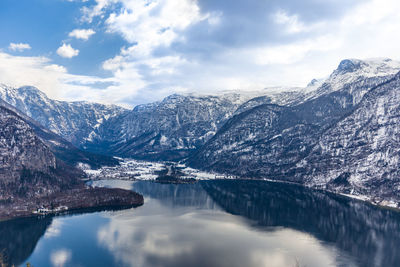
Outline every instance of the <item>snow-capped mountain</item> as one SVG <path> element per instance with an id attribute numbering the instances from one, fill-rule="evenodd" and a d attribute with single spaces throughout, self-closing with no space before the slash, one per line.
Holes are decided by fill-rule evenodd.
<path id="1" fill-rule="evenodd" d="M 90 135 L 92 131 L 104 121 L 125 112 L 125 109 L 114 105 L 104 105 L 95 103 L 83 102 L 68 102 L 49 99 L 46 95 L 35 87 L 27 86 L 15 88 L 0 84 L 0 99 L 15 107 L 25 114 L 38 122 L 43 126 L 78 146 Z"/>
<path id="2" fill-rule="evenodd" d="M 219 96 L 209 96 L 177 95 L 175 94 L 168 97 L 159 102 L 136 106 L 133 110 L 123 115 L 110 119 L 98 128 L 90 143 L 86 143 L 85 147 L 92 151 L 105 152 L 125 156 L 133 156 L 139 158 L 172 160 L 186 157 L 191 152 L 203 145 L 208 139 L 212 137 L 219 128 L 245 99 L 241 94 L 230 94 Z"/>
<path id="3" fill-rule="evenodd" d="M 394 75 L 400 71 L 400 62 L 385 58 L 383 59 L 370 59 L 366 60 L 352 59 L 346 59 L 341 61 L 337 69 L 324 81 L 313 80 L 310 84 L 312 88 L 313 81 L 318 86 L 317 90 L 313 90 L 309 93 L 307 98 L 314 98 L 331 92 L 343 90 L 343 87 L 347 86 L 349 91 L 353 96 L 355 103 L 358 103 L 371 86 L 381 83 L 389 77 Z M 369 81 L 369 83 L 362 91 L 358 86 L 367 83 L 364 81 Z M 351 85 L 357 84 L 357 86 L 351 86 Z M 307 92 L 306 88 L 303 92 Z"/>
<path id="4" fill-rule="evenodd" d="M 316 186 L 353 194 L 373 196 L 398 203 L 400 199 L 400 91 L 400 72 L 390 80 L 374 88 L 367 93 L 355 110 L 331 127 L 320 136 L 318 142 L 307 157 L 298 163 L 297 175 L 302 177 L 305 183 L 312 186 Z"/>
<path id="5" fill-rule="evenodd" d="M 196 167 L 205 166 L 217 170 L 221 164 L 228 170 L 240 169 L 240 174 L 251 174 L 240 165 L 247 166 L 254 174 L 267 175 L 275 177 L 282 174 L 279 166 L 285 166 L 289 163 L 301 159 L 317 140 L 318 135 L 333 123 L 352 110 L 357 105 L 364 94 L 376 85 L 393 78 L 393 73 L 397 69 L 389 69 L 385 77 L 381 71 L 375 78 L 370 72 L 371 66 L 365 63 L 361 64 L 359 60 L 352 60 L 358 64 L 354 67 L 350 60 L 344 60 L 326 81 L 322 82 L 320 86 L 314 91 L 309 92 L 305 99 L 300 98 L 294 105 L 283 106 L 273 105 L 266 96 L 251 99 L 238 108 L 235 114 L 207 144 L 201 148 L 193 158 L 192 162 Z M 236 162 L 227 163 L 234 157 L 238 157 Z M 310 86 L 314 86 L 318 82 L 314 81 Z M 348 67 L 349 63 L 353 68 Z M 236 155 L 231 157 L 227 155 Z"/>
<path id="6" fill-rule="evenodd" d="M 118 160 L 112 157 L 108 156 L 100 155 L 84 151 L 76 147 L 71 143 L 55 133 L 47 129 L 31 118 L 13 106 L 0 99 L 0 107 L 1 107 L 12 112 L 27 124 L 32 129 L 34 133 L 50 150 L 56 157 L 73 168 L 79 165 L 84 164 L 96 169 L 100 167 L 105 165 L 109 166 L 113 166 L 118 164 Z"/>
<path id="7" fill-rule="evenodd" d="M 83 147 L 91 151 L 135 158 L 155 160 L 178 160 L 186 157 L 199 148 L 215 134 L 220 128 L 237 110 L 244 103 L 248 104 L 242 110 L 253 104 L 247 102 L 254 97 L 261 98 L 265 102 L 283 105 L 291 105 L 300 101 L 305 95 L 294 90 L 287 92 L 280 92 L 283 88 L 271 88 L 255 92 L 229 92 L 212 95 L 197 95 L 193 94 L 181 95 L 175 94 L 167 97 L 159 102 L 136 106 L 133 110 L 122 115 L 113 118 L 102 124 L 91 136 Z"/>
<path id="8" fill-rule="evenodd" d="M 133 110 L 127 111 L 120 108 L 88 103 L 70 103 L 51 100 L 34 88 L 28 87 L 16 89 L 1 87 L 2 97 L 54 131 L 73 133 L 75 142 L 90 151 L 149 160 L 177 160 L 186 159 L 187 164 L 196 168 L 247 177 L 288 180 L 308 185 L 347 193 L 362 194 L 395 201 L 400 201 L 393 192 L 397 192 L 399 159 L 397 117 L 400 117 L 399 90 L 400 63 L 389 59 L 359 60 L 351 59 L 341 61 L 336 70 L 325 80 L 313 80 L 306 88 L 268 89 L 257 92 L 242 92 L 211 95 L 172 95 L 158 102 L 136 106 Z M 61 121 L 61 127 L 56 128 L 55 120 Z M 41 138 L 54 141 L 48 143 L 58 143 L 51 138 Z"/>
<path id="9" fill-rule="evenodd" d="M 235 111 L 240 105 L 254 97 L 265 96 L 263 101 L 285 105 L 290 105 L 301 100 L 305 96 L 296 88 L 267 88 L 261 91 L 247 92 L 228 92 L 211 95 L 197 95 L 193 94 L 181 95 L 172 95 L 161 101 L 137 106 L 131 112 L 114 105 L 106 105 L 84 102 L 68 102 L 49 99 L 45 94 L 34 87 L 27 86 L 18 88 L 13 88 L 0 84 L 0 98 L 35 120 L 41 125 L 71 142 L 78 147 L 83 147 L 91 151 L 117 155 L 154 159 L 180 159 L 185 157 L 192 151 L 204 144 Z"/>
<path id="10" fill-rule="evenodd" d="M 398 80 L 399 74 L 394 75 L 399 65 L 394 63 L 389 63 L 393 68 L 387 68 L 388 59 L 372 66 L 386 66 L 372 69 L 369 61 L 344 60 L 328 79 L 309 97 L 301 103 L 293 106 L 279 106 L 259 101 L 260 105 L 246 109 L 228 120 L 210 140 L 188 159 L 188 164 L 194 167 L 242 176 L 287 180 L 303 183 L 313 186 L 332 188 L 341 192 L 350 192 L 381 197 L 395 195 L 389 187 L 397 186 L 399 159 L 397 144 L 400 130 L 397 119 L 400 115 L 400 109 L 397 104 L 400 84 Z M 394 197 L 393 200 L 400 201 L 400 197 Z"/>

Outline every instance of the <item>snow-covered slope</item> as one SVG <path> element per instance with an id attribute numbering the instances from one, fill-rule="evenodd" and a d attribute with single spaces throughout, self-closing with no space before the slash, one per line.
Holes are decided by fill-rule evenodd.
<path id="1" fill-rule="evenodd" d="M 314 91 L 309 92 L 307 98 L 313 98 L 336 91 L 343 90 L 344 86 L 350 87 L 348 90 L 353 96 L 356 103 L 360 101 L 368 89 L 360 90 L 359 86 L 350 86 L 354 84 L 362 84 L 366 81 L 374 80 L 374 85 L 376 85 L 391 77 L 400 71 L 400 62 L 385 58 L 381 59 L 369 59 L 365 60 L 353 59 L 346 59 L 341 61 L 337 69 L 324 81 L 314 81 L 319 87 Z M 309 90 L 305 89 L 302 91 L 306 92 Z"/>
<path id="2" fill-rule="evenodd" d="M 218 130 L 235 112 L 239 108 L 244 109 L 251 105 L 248 101 L 253 98 L 262 96 L 263 101 L 270 103 L 278 103 L 282 105 L 290 105 L 299 101 L 304 95 L 296 91 L 286 92 L 280 92 L 282 88 L 269 88 L 255 92 L 229 92 L 211 95 L 199 95 L 193 94 L 181 95 L 175 94 L 167 97 L 159 102 L 136 106 L 132 111 L 109 120 L 101 125 L 83 147 L 91 151 L 152 160 L 176 160 L 184 158 L 200 147 L 213 136 Z M 245 102 L 246 106 L 240 107 Z"/>
<path id="3" fill-rule="evenodd" d="M 112 157 L 108 156 L 100 155 L 84 151 L 76 147 L 71 143 L 55 133 L 47 129 L 31 118 L 13 106 L 0 99 L 0 107 L 8 110 L 13 113 L 30 126 L 36 136 L 40 138 L 43 143 L 53 152 L 56 157 L 73 168 L 79 165 L 84 164 L 88 165 L 92 168 L 96 169 L 100 167 L 105 165 L 109 166 L 113 166 L 118 164 L 118 160 Z"/>
<path id="4" fill-rule="evenodd" d="M 348 193 L 369 196 L 375 196 L 376 200 L 390 200 L 396 203 L 400 203 L 400 102 L 400 72 L 391 80 L 382 84 L 368 92 L 354 111 L 323 133 L 309 155 L 303 160 L 297 164 L 297 172 L 308 185 L 321 187 Z"/>
<path id="5" fill-rule="evenodd" d="M 111 153 L 124 156 L 133 156 L 137 158 L 172 160 L 186 157 L 189 153 L 202 145 L 206 141 L 215 134 L 218 129 L 231 115 L 240 104 L 244 101 L 244 97 L 238 94 L 230 94 L 219 96 L 210 96 L 174 95 L 170 96 L 159 102 L 136 106 L 131 112 L 122 115 L 109 120 L 100 127 L 92 137 L 92 140 L 84 146 L 93 151 Z"/>
<path id="6" fill-rule="evenodd" d="M 210 140 L 188 159 L 188 164 L 193 167 L 241 176 L 287 180 L 308 184 L 313 186 L 333 188 L 341 192 L 350 192 L 385 198 L 396 195 L 397 185 L 399 162 L 399 127 L 400 107 L 398 107 L 400 90 L 399 74 L 393 75 L 398 65 L 371 69 L 371 64 L 353 60 L 349 61 L 341 61 L 337 70 L 310 97 L 299 104 L 291 106 L 280 106 L 252 100 L 260 105 L 251 105 L 228 120 Z M 373 66 L 387 66 L 387 59 Z M 338 177 L 337 186 L 331 182 Z M 400 197 L 393 197 L 395 201 L 400 201 Z M 359 63 L 354 66 L 354 61 Z M 378 74 L 374 77 L 371 73 Z"/>
<path id="7" fill-rule="evenodd" d="M 325 80 L 313 80 L 305 89 L 293 88 L 271 88 L 255 92 L 241 92 L 210 95 L 172 95 L 158 102 L 137 106 L 129 112 L 117 107 L 78 102 L 72 103 L 50 100 L 34 87 L 11 88 L 0 86 L 0 97 L 35 119 L 46 127 L 91 151 L 150 160 L 180 160 L 186 158 L 189 165 L 201 169 L 240 176 L 288 180 L 345 193 L 361 194 L 376 198 L 399 202 L 400 178 L 400 125 L 400 63 L 389 59 L 360 60 L 350 59 L 341 62 L 336 70 Z M 56 143 L 56 139 L 40 137 Z"/>
<path id="8" fill-rule="evenodd" d="M 42 92 L 35 87 L 27 86 L 16 88 L 9 87 L 5 85 L 0 84 L 0 98 L 35 120 L 43 126 L 78 146 L 105 120 L 123 113 L 126 109 L 113 105 L 104 105 L 95 103 L 83 102 L 72 102 L 58 101 L 50 99 Z"/>
<path id="9" fill-rule="evenodd" d="M 9 200 L 13 197 L 23 197 L 40 196 L 67 188 L 76 183 L 78 177 L 70 175 L 73 169 L 64 169 L 63 163 L 57 160 L 51 150 L 35 133 L 32 127 L 22 118 L 16 113 L 1 105 L 0 106 L 0 190 L 1 188 L 0 200 Z"/>

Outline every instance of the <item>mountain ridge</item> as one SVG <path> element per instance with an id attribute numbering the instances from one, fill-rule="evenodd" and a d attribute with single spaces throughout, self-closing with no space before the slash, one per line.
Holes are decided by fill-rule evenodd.
<path id="1" fill-rule="evenodd" d="M 25 86 L 17 88 L 10 87 L 0 84 L 0 98 L 20 111 L 38 122 L 46 128 L 61 136 L 78 147 L 82 141 L 89 137 L 92 131 L 103 121 L 111 117 L 116 116 L 126 111 L 124 108 L 113 105 L 105 105 L 83 101 L 71 102 L 53 100 L 49 98 L 37 88 L 32 86 Z"/>
<path id="2" fill-rule="evenodd" d="M 399 205 L 397 171 L 400 162 L 397 143 L 389 141 L 400 139 L 396 133 L 400 132 L 396 118 L 400 116 L 400 109 L 395 101 L 399 99 L 400 71 L 397 74 L 374 78 L 372 77 L 346 84 L 340 89 L 307 100 L 297 106 L 287 107 L 285 112 L 293 112 L 302 119 L 279 133 L 270 131 L 277 131 L 277 126 L 266 128 L 257 118 L 269 116 L 265 112 L 249 121 L 244 118 L 232 124 L 230 130 L 222 129 L 194 155 L 188 161 L 189 165 L 200 169 L 256 178 L 265 178 L 291 181 L 340 193 L 360 195 L 379 203 L 389 201 L 394 207 Z M 246 141 L 245 135 L 235 130 L 238 126 L 259 137 L 271 132 L 272 139 Z M 356 136 L 362 133 L 364 138 L 354 140 L 347 136 L 345 130 Z M 387 121 L 388 125 L 382 126 L 377 118 L 379 112 L 380 120 Z M 345 122 L 359 113 L 358 119 L 352 119 L 352 123 Z M 277 120 L 274 125 L 283 125 L 284 121 Z M 305 126 L 314 124 L 315 131 Z M 246 113 L 255 113 L 257 107 Z M 238 137 L 235 144 L 227 145 Z M 385 144 L 379 148 L 375 142 Z M 218 139 L 219 134 L 226 135 Z M 332 144 L 329 148 L 326 143 Z M 369 136 L 375 136 L 376 140 Z"/>
<path id="3" fill-rule="evenodd" d="M 212 171 L 251 178 L 264 178 L 302 183 L 309 186 L 327 189 L 341 193 L 370 194 L 375 197 L 398 201 L 392 189 L 386 196 L 380 190 L 378 178 L 362 181 L 372 187 L 371 191 L 361 190 L 364 185 L 356 184 L 350 165 L 353 157 L 362 158 L 371 165 L 362 168 L 385 168 L 379 163 L 364 156 L 376 155 L 375 144 L 368 139 L 369 135 L 377 136 L 376 129 L 381 127 L 375 110 L 381 110 L 380 119 L 390 115 L 390 131 L 398 131 L 393 117 L 400 116 L 400 112 L 389 96 L 397 98 L 395 91 L 400 86 L 397 82 L 400 69 L 400 62 L 387 59 L 372 59 L 368 60 L 346 59 L 341 61 L 329 77 L 324 80 L 313 80 L 307 88 L 286 92 L 271 92 L 267 94 L 263 91 L 256 95 L 235 93 L 216 95 L 174 94 L 156 102 L 137 106 L 133 109 L 107 118 L 91 129 L 89 136 L 77 141 L 86 150 L 98 153 L 154 161 L 185 161 L 189 166 L 208 171 Z M 346 172 L 336 165 L 337 172 L 328 173 L 329 179 L 317 178 L 324 176 L 324 172 L 333 168 L 328 162 L 333 150 L 342 155 L 341 164 L 349 164 Z M 371 122 L 363 121 L 369 128 L 368 134 L 354 121 L 353 125 L 345 124 L 350 117 L 358 113 L 371 115 Z M 367 138 L 355 144 L 342 130 L 361 132 Z M 347 150 L 352 151 L 349 155 L 335 147 L 336 143 L 342 145 L 340 139 L 354 145 Z M 383 96 L 375 96 L 370 102 L 369 107 L 366 99 L 381 89 Z M 380 131 L 379 136 L 397 140 L 395 135 L 387 135 Z M 322 140 L 333 143 L 328 150 L 321 144 Z M 390 174 L 379 173 L 384 179 L 392 177 L 395 170 Z M 354 147 L 365 150 L 363 155 L 358 155 Z M 369 116 L 359 115 L 360 122 Z M 398 160 L 391 163 L 381 159 L 392 167 Z M 386 186 L 395 185 L 396 180 L 393 185 L 385 180 Z M 382 101 L 382 107 L 373 101 Z M 389 145 L 396 149 L 396 142 Z M 391 155 L 397 159 L 397 154 Z M 338 124 L 346 128 L 341 129 Z M 313 177 L 313 173 L 320 173 Z"/>

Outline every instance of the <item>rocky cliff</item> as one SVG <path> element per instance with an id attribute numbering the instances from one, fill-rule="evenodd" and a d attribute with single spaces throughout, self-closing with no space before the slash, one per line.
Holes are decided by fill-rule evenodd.
<path id="1" fill-rule="evenodd" d="M 36 88 L 31 86 L 24 86 L 19 88 L 15 88 L 0 84 L 0 98 L 20 111 L 36 121 L 42 126 L 78 146 L 91 135 L 93 131 L 104 121 L 127 111 L 120 107 L 113 105 L 105 105 L 87 102 L 70 102 L 53 100 L 49 98 L 42 92 Z"/>

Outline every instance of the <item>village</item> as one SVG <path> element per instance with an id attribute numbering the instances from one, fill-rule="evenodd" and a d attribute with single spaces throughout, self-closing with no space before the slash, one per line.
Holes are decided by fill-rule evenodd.
<path id="1" fill-rule="evenodd" d="M 47 207 L 45 207 L 43 206 L 32 212 L 34 214 L 42 215 L 51 214 L 55 214 L 67 211 L 69 208 L 66 206 L 60 206 L 55 208 Z"/>
<path id="2" fill-rule="evenodd" d="M 138 180 L 155 180 L 158 178 L 166 175 L 175 177 L 183 180 L 188 179 L 202 180 L 223 179 L 233 179 L 238 177 L 222 174 L 205 172 L 188 167 L 184 164 L 172 162 L 154 162 L 142 161 L 131 159 L 121 159 L 120 165 L 111 167 L 105 166 L 99 169 L 94 170 L 80 166 L 86 174 L 88 180 L 127 180 L 131 181 Z"/>

